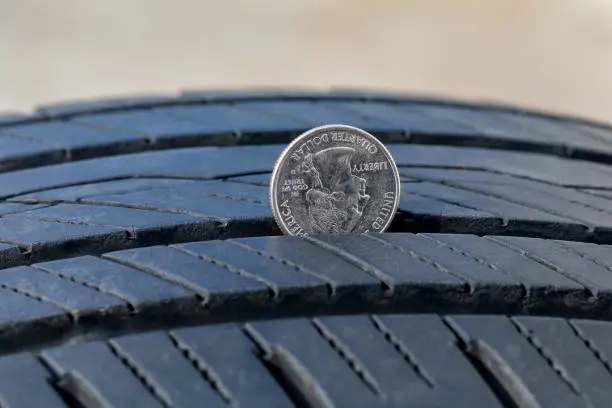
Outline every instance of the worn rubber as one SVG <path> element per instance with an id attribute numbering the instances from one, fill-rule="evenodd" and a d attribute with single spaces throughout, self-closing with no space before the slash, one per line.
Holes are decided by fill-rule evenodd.
<path id="1" fill-rule="evenodd" d="M 509 107 L 388 94 L 348 91 L 318 92 L 289 90 L 270 92 L 188 92 L 176 97 L 150 96 L 41 107 L 35 115 L 0 114 L 0 408 L 9 407 L 357 407 L 465 407 L 609 407 L 612 362 L 612 127 L 590 121 Z M 342 123 L 363 128 L 384 141 L 397 162 L 403 183 L 400 208 L 388 233 L 373 235 L 318 235 L 303 239 L 280 235 L 270 212 L 267 190 L 273 163 L 286 144 L 305 129 L 328 123 Z"/>

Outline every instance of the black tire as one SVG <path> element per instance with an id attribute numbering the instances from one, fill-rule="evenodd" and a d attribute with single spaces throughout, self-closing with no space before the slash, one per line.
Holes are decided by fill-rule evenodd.
<path id="1" fill-rule="evenodd" d="M 0 115 L 0 295 L 0 407 L 376 407 L 380 406 L 443 407 L 539 407 L 610 406 L 612 373 L 612 192 L 612 129 L 604 124 L 508 107 L 347 91 L 324 93 L 286 92 L 189 92 L 175 98 L 145 97 L 46 107 L 33 116 Z M 267 185 L 274 160 L 287 142 L 304 130 L 325 123 L 343 123 L 367 129 L 386 143 L 398 164 L 403 181 L 400 208 L 388 234 L 315 236 L 304 239 L 280 236 L 268 206 Z"/>

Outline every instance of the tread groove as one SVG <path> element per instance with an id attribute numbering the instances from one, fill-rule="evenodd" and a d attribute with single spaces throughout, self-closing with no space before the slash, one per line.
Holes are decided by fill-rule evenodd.
<path id="1" fill-rule="evenodd" d="M 319 334 L 346 363 L 359 379 L 373 392 L 382 399 L 385 401 L 386 397 L 375 379 L 365 366 L 353 352 L 335 335 L 318 319 L 316 318 L 309 320 Z"/>
<path id="2" fill-rule="evenodd" d="M 231 407 L 237 407 L 238 405 L 237 401 L 228 388 L 223 383 L 220 377 L 215 373 L 213 369 L 204 362 L 189 346 L 189 345 L 181 341 L 179 337 L 172 332 L 168 332 L 168 335 L 175 348 L 180 351 L 183 356 L 187 359 L 200 374 L 205 381 L 210 384 L 211 388 Z"/>
<path id="3" fill-rule="evenodd" d="M 528 329 L 517 319 L 513 317 L 508 318 L 520 335 L 524 337 L 527 341 L 547 363 L 550 367 L 557 375 L 569 388 L 573 393 L 586 399 L 585 395 L 580 389 L 575 381 L 555 357 L 551 351 L 543 345 L 541 341 L 533 332 Z"/>
<path id="4" fill-rule="evenodd" d="M 63 398 L 67 405 L 71 408 L 113 408 L 90 382 L 76 371 L 71 370 L 59 377 L 53 384 L 58 392 Z M 44 366 L 46 364 L 45 360 L 41 358 Z"/>
<path id="5" fill-rule="evenodd" d="M 596 265 L 612 273 L 612 268 L 608 265 L 607 265 L 593 257 L 589 256 L 572 246 L 567 244 L 563 241 L 558 240 L 554 242 L 561 246 L 566 250 L 571 253 Z"/>
<path id="6" fill-rule="evenodd" d="M 561 268 L 548 261 L 544 260 L 528 251 L 517 247 L 506 242 L 501 241 L 489 236 L 485 236 L 484 238 L 502 247 L 510 249 L 519 254 L 552 270 L 579 285 L 584 289 L 588 296 L 596 298 L 598 295 L 596 289 L 592 289 L 595 285 L 590 282 L 586 283 L 577 277 L 566 272 Z"/>
<path id="7" fill-rule="evenodd" d="M 483 213 L 487 213 L 499 218 L 502 222 L 502 226 L 505 227 L 509 225 L 509 221 L 508 217 L 498 213 L 488 210 L 483 209 L 478 207 L 473 207 L 457 201 L 444 198 L 436 197 L 435 195 L 427 194 L 422 192 L 414 191 L 410 191 L 410 194 L 414 194 L 414 195 L 445 203 L 454 205 L 463 208 Z"/>
<path id="8" fill-rule="evenodd" d="M 365 273 L 371 276 L 379 281 L 383 290 L 387 295 L 392 296 L 394 291 L 395 282 L 393 278 L 372 265 L 361 259 L 335 246 L 318 239 L 311 236 L 306 236 L 301 238 L 320 248 L 324 249 L 356 266 Z"/>
<path id="9" fill-rule="evenodd" d="M 25 218 L 45 222 L 62 224 L 87 226 L 94 227 L 100 227 L 113 228 L 122 230 L 126 230 L 126 227 L 111 224 L 90 222 L 79 220 L 56 219 L 52 218 L 38 217 L 27 216 L 22 218 Z"/>
<path id="10" fill-rule="evenodd" d="M 29 290 L 22 289 L 11 285 L 0 283 L 0 288 L 12 291 L 13 292 L 36 300 L 43 303 L 48 303 L 60 308 L 66 312 L 68 316 L 72 323 L 74 323 L 79 319 L 68 306 L 62 303 L 46 297 L 38 293 L 33 292 Z"/>
<path id="11" fill-rule="evenodd" d="M 575 218 L 548 208 L 524 201 L 512 199 L 500 194 L 492 194 L 492 193 L 483 191 L 477 188 L 471 188 L 463 184 L 456 185 L 444 182 L 438 184 L 455 188 L 488 197 L 495 198 L 510 203 L 546 213 L 565 219 L 570 219 L 583 225 L 588 228 L 588 233 L 592 233 L 595 228 L 594 226 L 586 223 L 578 218 Z"/>
<path id="12" fill-rule="evenodd" d="M 567 322 L 573 332 L 585 345 L 593 354 L 598 361 L 601 362 L 605 369 L 612 375 L 612 364 L 605 354 L 600 350 L 597 346 L 573 321 L 568 319 Z"/>
<path id="13" fill-rule="evenodd" d="M 65 200 L 60 201 L 61 203 L 74 204 L 87 205 L 104 206 L 124 208 L 128 208 L 158 212 L 162 213 L 166 213 L 186 215 L 218 221 L 225 222 L 228 220 L 224 218 L 192 211 L 183 210 L 167 208 L 163 208 L 146 204 L 120 203 L 116 203 L 104 201 L 93 200 L 84 198 L 76 202 Z M 13 201 L 14 202 L 20 202 L 18 201 Z"/>
<path id="14" fill-rule="evenodd" d="M 513 370 L 508 362 L 491 345 L 480 339 L 470 339 L 463 331 L 460 325 L 448 316 L 442 317 L 443 322 L 455 336 L 457 340 L 457 347 L 463 354 L 495 394 L 500 402 L 507 408 L 540 408 L 540 405 L 532 392 L 517 373 Z"/>
<path id="15" fill-rule="evenodd" d="M 192 292 L 201 305 L 205 307 L 209 303 L 210 297 L 210 293 L 204 289 L 197 286 L 186 280 L 168 275 L 160 272 L 152 268 L 147 267 L 137 263 L 138 262 L 132 262 L 126 259 L 115 257 L 111 253 L 102 255 L 102 259 L 122 265 L 156 277 L 164 281 L 184 288 Z"/>
<path id="16" fill-rule="evenodd" d="M 389 242 L 376 235 L 370 234 L 363 234 L 364 238 L 373 240 L 385 246 L 406 254 L 414 259 L 430 266 L 444 274 L 452 276 L 464 282 L 468 293 L 472 295 L 475 291 L 475 282 L 464 274 L 453 272 L 439 263 L 419 254 L 413 250 Z"/>
<path id="17" fill-rule="evenodd" d="M 231 273 L 252 279 L 264 284 L 265 284 L 269 291 L 270 291 L 271 299 L 274 300 L 278 299 L 279 295 L 279 289 L 276 284 L 260 276 L 251 273 L 241 268 L 235 267 L 227 263 L 218 260 L 206 255 L 192 251 L 184 247 L 171 245 L 170 248 L 180 251 L 189 255 L 208 262 L 227 270 Z"/>
<path id="18" fill-rule="evenodd" d="M 108 340 L 107 344 L 113 355 L 115 355 L 128 370 L 134 375 L 147 391 L 165 408 L 174 408 L 170 397 L 160 384 L 142 367 L 127 353 L 122 350 L 121 347 L 112 340 Z"/>
<path id="19" fill-rule="evenodd" d="M 106 295 L 112 296 L 121 300 L 125 304 L 127 309 L 130 313 L 134 313 L 138 308 L 128 299 L 119 293 L 113 291 L 109 291 L 99 286 L 88 281 L 76 278 L 73 276 L 66 275 L 61 272 L 50 269 L 44 267 L 39 264 L 35 264 L 30 266 L 31 267 L 56 277 L 67 280 L 85 287 L 92 290 L 99 292 Z"/>
<path id="20" fill-rule="evenodd" d="M 298 264 L 252 247 L 241 242 L 229 239 L 225 241 L 231 244 L 241 247 L 250 252 L 254 253 L 263 257 L 280 263 L 297 271 L 307 275 L 312 276 L 325 282 L 326 282 L 330 297 L 334 297 L 336 293 L 337 283 L 330 278 L 324 275 L 310 270 L 303 267 Z"/>
<path id="21" fill-rule="evenodd" d="M 432 235 L 426 234 L 417 234 L 418 236 L 423 237 L 432 241 L 437 245 L 448 249 L 463 256 L 476 262 L 494 271 L 498 272 L 511 278 L 516 281 L 516 282 L 520 286 L 523 298 L 528 298 L 530 294 L 529 288 L 524 284 L 518 280 L 513 275 L 480 257 L 458 248 L 454 246 L 441 241 L 436 239 Z"/>
<path id="22" fill-rule="evenodd" d="M 0 130 L 16 125 L 60 121 L 77 125 L 69 119 L 95 114 L 151 112 L 155 114 L 154 108 L 199 106 L 204 107 L 232 104 L 239 107 L 241 102 L 283 102 L 287 103 L 307 101 L 319 106 L 332 103 L 353 102 L 363 102 L 407 107 L 416 104 L 453 109 L 477 109 L 485 113 L 502 113 L 514 116 L 515 121 L 523 117 L 543 120 L 560 127 L 564 124 L 586 126 L 604 131 L 611 129 L 610 125 L 591 120 L 489 103 L 462 102 L 402 95 L 370 95 L 366 92 L 351 92 L 347 94 L 321 93 L 305 96 L 279 94 L 255 95 L 248 93 L 244 95 L 235 94 L 217 98 L 178 96 L 155 102 L 134 102 L 128 98 L 96 103 L 86 102 L 80 106 L 39 108 L 38 113 L 33 116 L 0 118 Z M 612 162 L 612 158 L 607 151 L 600 151 L 588 145 L 573 144 L 563 140 L 524 140 L 525 130 L 516 135 L 499 138 L 477 129 L 437 133 L 433 130 L 420 130 L 418 125 L 395 124 L 395 128 L 378 129 L 377 133 L 385 137 L 386 143 L 406 143 L 480 147 L 499 150 L 540 153 L 569 159 L 608 163 Z M 160 137 L 148 136 L 142 133 L 123 129 L 121 133 L 134 135 L 134 140 L 107 141 L 98 148 L 80 149 L 78 145 L 73 149 L 49 144 L 57 147 L 57 157 L 39 154 L 40 159 L 45 159 L 41 165 L 79 160 L 93 156 L 110 156 L 127 152 L 156 150 L 173 148 L 173 142 Z M 228 128 L 210 132 L 201 131 L 180 140 L 181 146 L 208 146 L 218 144 L 228 145 L 262 143 L 256 136 L 264 131 L 251 132 L 247 129 L 232 129 Z M 596 140 L 608 145 L 610 141 L 594 132 L 579 129 L 574 131 L 582 136 L 585 141 Z M 373 112 L 357 114 L 358 110 L 350 110 L 359 118 L 378 119 L 371 124 L 376 129 L 376 123 L 385 119 Z M 107 129 L 116 127 L 87 124 L 90 129 Z M 47 143 L 43 138 L 27 137 L 40 143 Z M 445 117 L 446 122 L 464 122 L 460 120 Z M 296 122 L 295 132 L 306 125 Z M 283 131 L 283 136 L 289 138 L 293 132 Z M 433 123 L 436 119 L 429 114 L 425 116 Z M 253 133 L 254 137 L 239 137 Z M 335 109 L 347 109 L 340 106 Z M 397 138 L 398 134 L 406 136 Z M 66 151 L 69 155 L 59 153 Z M 30 157 L 31 162 L 38 164 Z M 194 123 L 200 122 L 190 119 Z"/>
<path id="23" fill-rule="evenodd" d="M 370 317 L 374 326 L 385 338 L 412 368 L 417 375 L 426 383 L 428 387 L 432 389 L 436 388 L 436 383 L 432 377 L 408 348 L 393 332 L 381 319 L 374 315 L 370 316 Z"/>
<path id="24" fill-rule="evenodd" d="M 290 351 L 279 345 L 275 344 L 270 344 L 251 324 L 247 323 L 241 328 L 244 332 L 260 350 L 257 356 L 260 360 L 287 395 L 298 408 L 335 408 L 335 405 L 327 393 L 318 381 Z"/>

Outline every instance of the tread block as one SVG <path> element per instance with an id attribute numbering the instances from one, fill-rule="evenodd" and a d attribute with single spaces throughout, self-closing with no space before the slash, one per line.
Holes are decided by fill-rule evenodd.
<path id="1" fill-rule="evenodd" d="M 574 186 L 612 187 L 611 169 L 605 165 L 527 152 L 513 152 L 476 148 L 390 144 L 388 148 L 392 154 L 398 166 L 415 166 L 485 170 L 546 182 L 559 185 Z"/>
<path id="2" fill-rule="evenodd" d="M 555 270 L 587 288 L 595 295 L 609 295 L 612 290 L 612 273 L 608 270 L 592 262 L 569 251 L 563 246 L 554 241 L 535 238 L 497 237 L 492 237 L 495 241 L 500 241 L 525 252 L 528 257 L 532 257 L 549 265 Z"/>
<path id="3" fill-rule="evenodd" d="M 128 359 L 132 365 L 139 369 L 159 391 L 171 406 L 184 407 L 202 407 L 203 403 L 208 407 L 227 407 L 226 403 L 185 356 L 176 348 L 166 333 L 162 332 L 154 332 L 114 339 L 109 341 L 117 350 L 118 354 Z"/>
<path id="4" fill-rule="evenodd" d="M 264 114 L 264 113 L 242 109 L 240 105 L 218 104 L 213 105 L 199 106 L 183 106 L 160 108 L 154 110 L 157 114 L 173 116 L 199 122 L 207 123 L 212 129 L 216 128 L 218 133 L 225 132 L 230 133 L 234 132 L 247 133 L 271 133 L 286 132 L 293 133 L 305 130 L 305 126 L 298 121 L 288 118 L 280 118 Z"/>
<path id="5" fill-rule="evenodd" d="M 241 174 L 269 172 L 284 146 L 280 145 L 261 146 L 184 148 L 165 151 L 144 152 L 99 158 L 71 163 L 67 163 L 0 174 L 0 197 L 13 196 L 48 189 L 112 179 L 141 177 L 206 178 L 224 177 Z M 454 167 L 487 170 L 563 185 L 590 187 L 612 187 L 612 171 L 603 165 L 536 154 L 495 151 L 480 149 L 431 146 L 401 145 L 389 145 L 398 165 Z"/>
<path id="6" fill-rule="evenodd" d="M 37 266 L 63 275 L 81 282 L 85 282 L 91 286 L 98 287 L 103 291 L 120 297 L 137 306 L 143 306 L 150 302 L 158 302 L 162 303 L 177 298 L 183 298 L 193 296 L 190 292 L 179 286 L 138 270 L 109 261 L 90 256 L 79 257 L 41 263 Z"/>
<path id="7" fill-rule="evenodd" d="M 400 175 L 414 179 L 438 182 L 457 182 L 461 181 L 477 183 L 512 184 L 524 182 L 527 180 L 509 175 L 477 170 L 447 169 L 425 168 L 401 168 L 399 171 Z M 545 185 L 542 182 L 537 184 Z"/>
<path id="8" fill-rule="evenodd" d="M 141 270 L 145 270 L 168 281 L 181 282 L 187 286 L 193 286 L 195 290 L 199 290 L 214 297 L 219 296 L 243 296 L 247 293 L 264 297 L 267 292 L 267 286 L 254 279 L 236 274 L 222 267 L 170 247 L 157 246 L 107 253 L 103 257 L 121 261 Z"/>
<path id="9" fill-rule="evenodd" d="M 604 212 L 603 216 L 609 216 L 612 209 L 612 203 L 610 200 L 597 195 L 586 193 L 578 189 L 554 185 L 523 179 L 516 179 L 516 182 L 504 184 L 511 184 L 515 187 L 526 189 L 537 192 L 539 194 L 547 194 L 551 196 L 562 198 L 564 200 L 587 207 Z"/>
<path id="10" fill-rule="evenodd" d="M 454 200 L 457 204 L 432 196 L 423 196 L 410 193 L 404 186 L 408 183 L 402 183 L 400 198 L 399 209 L 404 212 L 416 215 L 441 215 L 445 217 L 463 217 L 476 219 L 485 218 L 497 218 L 501 224 L 501 217 L 493 213 L 479 209 L 468 208 L 460 204 L 458 200 Z M 415 191 L 419 191 L 417 186 L 409 186 L 408 189 Z"/>
<path id="11" fill-rule="evenodd" d="M 377 241 L 356 235 L 318 235 L 317 239 L 333 246 L 338 250 L 359 258 L 373 266 L 391 279 L 391 281 L 399 285 L 408 285 L 420 282 L 433 286 L 444 285 L 460 285 L 464 283 L 458 278 L 449 274 L 444 271 L 409 254 L 398 250 L 389 245 L 384 245 Z"/>
<path id="12" fill-rule="evenodd" d="M 555 241 L 560 245 L 568 249 L 573 253 L 602 267 L 609 271 L 612 271 L 612 248 L 608 245 L 600 245 L 587 243 L 568 241 Z"/>
<path id="13" fill-rule="evenodd" d="M 271 170 L 274 162 L 282 150 L 282 146 L 272 145 L 268 146 L 248 146 L 229 149 L 216 147 L 188 148 L 154 152 L 145 152 L 93 159 L 79 162 L 61 164 L 0 174 L 0 197 L 16 195 L 52 188 L 62 187 L 73 184 L 81 184 L 120 178 L 155 177 L 212 178 L 254 172 L 266 172 Z"/>
<path id="14" fill-rule="evenodd" d="M 81 115 L 72 119 L 72 123 L 87 124 L 100 127 L 104 129 L 108 129 L 131 132 L 150 138 L 154 141 L 166 138 L 177 138 L 210 134 L 214 134 L 216 129 L 206 124 L 172 116 L 162 115 L 155 111 L 143 110 L 139 111 L 86 115 Z M 221 142 L 225 140 L 229 141 L 233 138 L 229 136 L 226 138 L 220 138 L 215 141 Z"/>
<path id="15" fill-rule="evenodd" d="M 30 244 L 43 243 L 51 246 L 56 245 L 60 242 L 69 240 L 106 234 L 119 231 L 119 228 L 97 226 L 93 225 L 83 225 L 41 220 L 12 216 L 6 216 L 0 219 L 0 239 L 7 240 L 15 243 Z"/>
<path id="16" fill-rule="evenodd" d="M 608 374 L 612 373 L 612 344 L 610 341 L 612 334 L 612 326 L 609 322 L 603 321 L 599 321 L 579 320 L 575 319 L 570 321 L 570 324 L 574 329 L 575 334 L 580 337 L 584 344 L 607 370 Z M 599 384 L 598 380 L 595 384 Z M 608 389 L 608 395 L 609 393 L 609 386 Z"/>
<path id="17" fill-rule="evenodd" d="M 179 187 L 184 184 L 191 184 L 193 180 L 162 179 L 164 178 L 153 178 L 149 179 L 130 179 L 107 181 L 81 185 L 46 190 L 18 196 L 11 200 L 22 202 L 36 201 L 48 201 L 52 202 L 60 200 L 71 201 L 76 201 L 82 198 L 93 197 L 97 195 L 117 194 L 148 189 L 159 189 Z"/>
<path id="18" fill-rule="evenodd" d="M 351 287 L 359 287 L 370 288 L 378 285 L 378 281 L 355 267 L 341 258 L 334 255 L 301 239 L 287 236 L 289 237 L 266 237 L 242 238 L 235 241 L 239 243 L 253 248 L 275 257 L 280 260 L 287 260 L 306 269 L 320 273 L 325 275 L 334 283 L 339 286 L 339 290 L 344 291 Z"/>
<path id="19" fill-rule="evenodd" d="M 69 204 L 58 204 L 53 206 L 37 209 L 24 213 L 9 216 L 11 220 L 19 220 L 23 217 L 48 221 L 59 221 L 83 223 L 87 226 L 105 226 L 113 228 L 136 228 L 149 227 L 157 225 L 175 224 L 198 221 L 198 218 L 180 214 L 175 214 L 158 211 L 150 211 L 145 209 L 123 208 L 113 206 L 95 205 Z"/>
<path id="20" fill-rule="evenodd" d="M 233 197 L 222 197 L 199 195 L 195 192 L 188 192 L 168 190 L 161 192 L 157 190 L 142 190 L 122 194 L 106 195 L 101 195 L 81 200 L 84 202 L 94 204 L 122 205 L 154 210 L 156 220 L 159 214 L 164 214 L 164 218 L 176 219 L 176 222 L 183 222 L 187 219 L 194 220 L 193 216 L 203 218 L 263 217 L 270 216 L 270 209 L 267 205 L 249 202 Z M 151 216 L 147 215 L 143 217 L 144 223 L 151 224 Z M 169 214 L 164 212 L 184 212 L 192 216 Z M 146 211 L 143 215 L 151 212 Z"/>
<path id="21" fill-rule="evenodd" d="M 0 274 L 0 285 L 5 285 L 28 293 L 37 296 L 51 300 L 71 310 L 75 314 L 89 311 L 92 312 L 99 312 L 117 306 L 123 306 L 124 302 L 120 299 L 92 289 L 71 281 L 49 273 L 42 270 L 24 266 L 6 269 Z"/>
<path id="22" fill-rule="evenodd" d="M 420 369 L 430 377 L 433 387 L 423 394 L 424 400 L 430 398 L 442 406 L 487 406 L 494 407 L 500 405 L 489 387 L 457 347 L 455 338 L 437 315 L 381 315 L 375 317 L 380 330 L 384 331 L 390 340 L 406 354 L 404 360 L 410 360 L 414 369 Z"/>
<path id="23" fill-rule="evenodd" d="M 241 270 L 258 278 L 282 289 L 293 287 L 295 289 L 308 287 L 317 291 L 326 292 L 326 288 L 325 281 L 297 270 L 277 261 L 266 258 L 254 252 L 230 243 L 226 241 L 208 241 L 173 245 L 173 247 L 182 248 L 214 261 Z"/>
<path id="24" fill-rule="evenodd" d="M 199 181 L 201 180 L 194 180 L 189 183 L 182 183 L 175 188 L 185 194 L 192 195 L 215 196 L 221 198 L 229 198 L 248 201 L 257 204 L 268 206 L 270 205 L 269 200 L 268 189 L 257 186 L 246 184 L 240 184 L 217 180 Z"/>
<path id="25" fill-rule="evenodd" d="M 0 288 L 0 303 L 2 306 L 0 309 L 0 324 L 5 326 L 8 330 L 12 324 L 21 323 L 28 320 L 43 319 L 59 319 L 59 316 L 67 314 L 63 309 L 51 303 L 40 300 L 22 293 L 18 293 L 9 289 Z M 4 333 L 5 336 L 10 333 Z"/>
<path id="26" fill-rule="evenodd" d="M 43 105 L 36 110 L 45 116 L 54 117 L 62 117 L 80 114 L 131 108 L 151 105 L 163 103 L 171 103 L 176 101 L 176 97 L 171 95 L 161 94 L 146 94 L 138 95 L 122 96 L 90 100 L 79 100 Z"/>
<path id="27" fill-rule="evenodd" d="M 10 134 L 26 138 L 34 139 L 44 143 L 58 147 L 71 149 L 80 148 L 94 148 L 95 145 L 98 150 L 102 146 L 110 144 L 140 143 L 144 144 L 145 140 L 137 135 L 115 131 L 110 131 L 87 126 L 81 126 L 70 122 L 52 121 L 48 122 L 24 125 L 5 129 L 4 131 Z"/>
<path id="28" fill-rule="evenodd" d="M 241 406 L 247 406 L 255 408 L 282 407 L 290 407 L 294 406 L 282 389 L 255 354 L 255 347 L 236 326 L 228 324 L 181 329 L 172 332 L 173 337 L 178 341 L 180 347 L 187 348 L 196 360 L 200 361 L 203 366 L 215 374 L 226 389 L 229 396 Z"/>
<path id="29" fill-rule="evenodd" d="M 40 208 L 46 207 L 46 204 L 27 204 L 7 202 L 0 202 L 0 215 L 7 215 L 11 214 L 24 212 Z"/>
<path id="30" fill-rule="evenodd" d="M 539 354 L 538 348 L 531 344 L 513 325 L 508 318 L 500 316 L 453 316 L 452 320 L 464 331 L 468 339 L 477 339 L 483 341 L 495 349 L 536 398 L 541 406 L 562 407 L 584 406 L 585 402 L 580 395 L 576 394 L 561 377 L 552 364 Z"/>
<path id="31" fill-rule="evenodd" d="M 480 132 L 490 137 L 514 140 L 523 140 L 530 143 L 540 143 L 572 146 L 590 149 L 611 150 L 612 146 L 577 130 L 552 120 L 520 115 L 476 109 L 433 107 L 423 107 L 419 109 L 425 114 L 435 118 L 449 119 L 473 126 Z"/>
<path id="32" fill-rule="evenodd" d="M 28 407 L 29 408 L 66 408 L 66 405 L 62 399 L 52 387 L 50 383 L 51 379 L 51 375 L 33 355 L 24 353 L 0 357 L 0 397 L 3 407 L 10 408 Z"/>
<path id="33" fill-rule="evenodd" d="M 320 104 L 339 110 L 347 110 L 364 116 L 370 118 L 375 118 L 380 121 L 384 121 L 395 127 L 408 131 L 412 134 L 440 135 L 444 134 L 459 135 L 467 135 L 472 134 L 476 131 L 471 126 L 450 120 L 434 120 L 424 115 L 417 110 L 413 109 L 411 105 L 400 105 L 387 103 L 367 102 L 320 102 Z"/>
<path id="34" fill-rule="evenodd" d="M 433 384 L 426 373 L 424 377 L 416 372 L 413 366 L 406 362 L 390 342 L 384 339 L 384 335 L 377 330 L 371 320 L 366 316 L 340 316 L 317 319 L 321 329 L 327 331 L 329 336 L 337 342 L 339 348 L 343 349 L 347 355 L 356 360 L 356 364 L 361 365 L 364 378 L 369 382 L 370 386 L 376 388 L 383 398 L 388 400 L 390 406 L 403 406 L 420 405 L 422 400 L 433 399 L 432 390 Z M 426 367 L 419 369 L 426 371 Z"/>
<path id="35" fill-rule="evenodd" d="M 383 403 L 382 399 L 362 381 L 359 373 L 351 367 L 350 363 L 346 361 L 332 345 L 318 333 L 314 326 L 307 319 L 291 319 L 282 321 L 266 322 L 257 322 L 249 324 L 251 331 L 255 332 L 260 347 L 269 348 L 274 346 L 281 347 L 293 356 L 301 366 L 318 384 L 336 406 L 347 407 L 372 407 Z"/>
<path id="36" fill-rule="evenodd" d="M 269 187 L 270 183 L 271 176 L 270 172 L 265 174 L 260 174 L 240 176 L 231 177 L 226 181 L 235 182 L 240 182 L 240 183 L 256 185 L 260 186 Z"/>
<path id="37" fill-rule="evenodd" d="M 503 272 L 502 270 L 493 268 L 486 264 L 455 250 L 451 250 L 448 246 L 443 246 L 430 239 L 425 236 L 409 234 L 378 234 L 377 237 L 390 243 L 415 252 L 419 255 L 440 264 L 444 267 L 465 277 L 478 286 L 484 285 L 503 286 L 506 292 L 508 286 L 520 292 L 520 285 L 517 279 Z"/>
<path id="38" fill-rule="evenodd" d="M 457 186 L 461 188 L 465 188 L 524 205 L 528 207 L 554 214 L 564 219 L 575 220 L 588 226 L 598 225 L 609 229 L 612 225 L 612 215 L 589 207 L 566 200 L 558 195 L 554 195 L 541 191 L 531 189 L 527 189 L 522 186 L 488 184 L 484 185 L 480 184 L 477 185 L 469 183 L 458 183 Z"/>
<path id="39" fill-rule="evenodd" d="M 472 256 L 493 267 L 507 272 L 518 279 L 528 290 L 533 289 L 546 291 L 550 289 L 568 291 L 583 291 L 583 287 L 553 270 L 522 255 L 512 250 L 485 239 L 471 235 L 429 234 L 423 234 L 448 246 Z"/>
<path id="40" fill-rule="evenodd" d="M 421 183 L 403 183 L 402 190 L 413 194 L 428 197 L 473 209 L 482 210 L 495 214 L 511 221 L 516 220 L 541 220 L 551 222 L 558 222 L 568 223 L 567 219 L 541 211 L 535 208 L 517 204 L 509 201 L 484 194 L 481 194 L 466 190 L 427 182 Z"/>
<path id="41" fill-rule="evenodd" d="M 32 161 L 34 165 L 35 161 L 44 162 L 44 160 L 57 159 L 61 157 L 62 153 L 50 143 L 46 143 L 43 141 L 20 137 L 10 132 L 11 127 L 0 130 L 0 160 L 4 162 L 12 160 L 21 160 Z M 37 157 L 28 157 L 30 156 L 39 156 Z"/>
<path id="42" fill-rule="evenodd" d="M 113 354 L 108 345 L 102 342 L 93 342 L 77 345 L 60 347 L 43 351 L 41 356 L 53 370 L 56 376 L 62 376 L 70 372 L 75 372 L 84 378 L 95 391 L 99 398 L 111 406 L 119 408 L 145 408 L 164 407 L 130 369 L 130 367 Z"/>
<path id="43" fill-rule="evenodd" d="M 365 129 L 389 129 L 390 125 L 385 121 L 363 115 L 358 112 L 347 111 L 333 108 L 333 105 L 306 101 L 283 102 L 267 101 L 258 101 L 254 102 L 245 102 L 240 104 L 241 108 L 265 113 L 274 116 L 282 118 L 289 118 L 300 121 L 305 126 L 309 128 L 334 123 L 340 123 L 354 126 Z"/>
<path id="44" fill-rule="evenodd" d="M 587 399 L 595 406 L 608 406 L 610 397 L 609 384 L 612 379 L 610 373 L 602 363 L 586 345 L 582 339 L 575 335 L 572 329 L 565 319 L 557 319 L 533 317 L 519 317 L 518 320 L 541 342 L 541 346 L 549 352 L 565 371 L 564 374 L 577 390 L 584 393 Z"/>

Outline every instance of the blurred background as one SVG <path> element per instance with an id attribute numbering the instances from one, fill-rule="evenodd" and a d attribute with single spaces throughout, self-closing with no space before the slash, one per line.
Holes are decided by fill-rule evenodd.
<path id="1" fill-rule="evenodd" d="M 0 0 L 0 111 L 29 110 L 36 104 L 130 93 L 171 92 L 189 88 L 263 86 L 346 86 L 408 91 L 465 98 L 495 100 L 612 121 L 612 0 L 204 0 Z"/>

